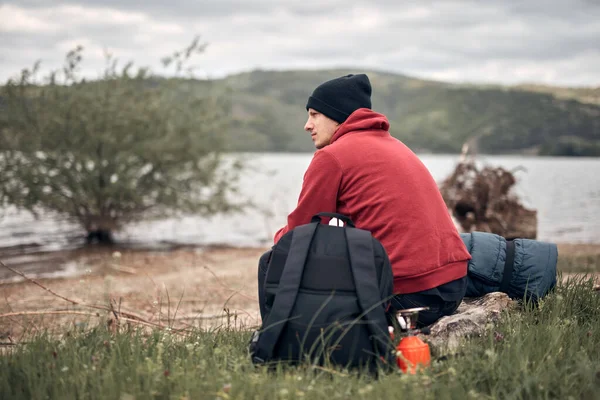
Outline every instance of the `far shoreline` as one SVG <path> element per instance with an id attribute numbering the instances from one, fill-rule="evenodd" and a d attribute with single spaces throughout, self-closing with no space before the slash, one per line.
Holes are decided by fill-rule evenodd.
<path id="1" fill-rule="evenodd" d="M 585 155 L 578 155 L 558 154 L 554 155 L 548 154 L 537 154 L 526 151 L 521 152 L 501 153 L 482 153 L 470 154 L 470 156 L 476 159 L 480 157 L 494 157 L 535 158 L 546 158 L 567 159 L 571 160 L 576 159 L 587 159 L 596 160 L 600 159 L 600 155 L 595 156 Z M 246 156 L 277 155 L 290 155 L 309 156 L 315 152 L 311 150 L 298 151 L 292 150 L 268 151 L 252 151 L 234 151 L 226 152 L 223 154 L 231 155 Z M 425 156 L 436 156 L 453 157 L 458 160 L 461 156 L 461 152 L 455 153 L 440 152 L 442 153 L 428 151 L 424 149 L 414 149 L 410 148 L 418 157 Z"/>

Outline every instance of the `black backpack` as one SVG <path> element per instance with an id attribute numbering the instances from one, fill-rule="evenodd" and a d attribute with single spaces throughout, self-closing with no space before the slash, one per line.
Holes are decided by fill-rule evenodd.
<path id="1" fill-rule="evenodd" d="M 284 235 L 273 248 L 268 267 L 265 284 L 265 298 L 263 323 L 260 329 L 254 332 L 250 344 L 250 353 L 254 364 L 259 365 L 280 362 L 295 364 L 306 361 L 319 365 L 329 364 L 350 368 L 366 368 L 370 370 L 395 366 L 395 353 L 388 329 L 389 316 L 387 312 L 393 293 L 393 275 L 387 254 L 381 243 L 365 230 L 358 229 L 348 217 L 333 213 L 319 213 L 313 217 L 309 224 L 299 226 Z M 346 226 L 340 227 L 321 224 L 321 216 L 335 217 L 345 222 Z"/>

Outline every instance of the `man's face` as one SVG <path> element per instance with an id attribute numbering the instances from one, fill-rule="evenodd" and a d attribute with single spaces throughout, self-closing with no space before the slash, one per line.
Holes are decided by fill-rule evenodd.
<path id="1" fill-rule="evenodd" d="M 330 144 L 331 139 L 340 124 L 321 113 L 309 107 L 308 112 L 308 119 L 304 127 L 305 130 L 311 133 L 311 137 L 316 148 L 320 149 Z"/>

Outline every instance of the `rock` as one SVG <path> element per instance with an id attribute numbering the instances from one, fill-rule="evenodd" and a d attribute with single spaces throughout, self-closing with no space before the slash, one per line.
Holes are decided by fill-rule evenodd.
<path id="1" fill-rule="evenodd" d="M 516 303 L 508 297 L 505 293 L 497 292 L 493 292 L 482 297 L 474 298 L 465 298 L 457 310 L 453 315 L 442 318 L 430 327 L 430 334 L 426 335 L 419 335 L 421 339 L 430 345 L 433 353 L 441 354 L 454 353 L 458 348 L 461 340 L 468 337 L 481 335 L 485 330 L 487 325 L 492 324 L 499 318 L 503 310 L 511 309 Z"/>

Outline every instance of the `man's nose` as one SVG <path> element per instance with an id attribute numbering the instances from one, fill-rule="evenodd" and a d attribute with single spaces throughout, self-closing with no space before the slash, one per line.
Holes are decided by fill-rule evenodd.
<path id="1" fill-rule="evenodd" d="M 307 121 L 304 127 L 304 130 L 307 131 L 312 131 L 312 130 L 314 126 L 310 121 Z"/>

